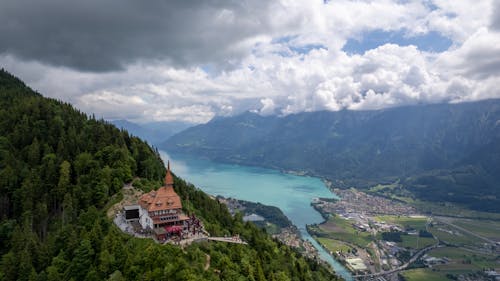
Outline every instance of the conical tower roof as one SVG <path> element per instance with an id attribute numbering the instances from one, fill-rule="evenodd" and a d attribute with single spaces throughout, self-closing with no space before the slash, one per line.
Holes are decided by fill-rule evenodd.
<path id="1" fill-rule="evenodd" d="M 174 182 L 173 177 L 170 171 L 170 163 L 168 160 L 167 169 L 167 170 L 165 178 L 165 186 L 173 186 Z"/>

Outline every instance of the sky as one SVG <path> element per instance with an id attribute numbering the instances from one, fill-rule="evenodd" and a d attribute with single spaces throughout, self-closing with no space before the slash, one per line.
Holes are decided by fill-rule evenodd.
<path id="1" fill-rule="evenodd" d="M 249 110 L 264 115 L 282 115 L 323 110 L 370 110 L 406 105 L 449 102 L 454 103 L 500 97 L 500 0 L 355 0 L 316 1 L 312 0 L 231 0 L 178 1 L 94 0 L 79 1 L 57 0 L 0 0 L 0 66 L 20 78 L 43 95 L 67 102 L 84 111 L 106 119 L 125 119 L 136 122 L 177 121 L 204 123 L 217 116 L 230 116 Z"/>

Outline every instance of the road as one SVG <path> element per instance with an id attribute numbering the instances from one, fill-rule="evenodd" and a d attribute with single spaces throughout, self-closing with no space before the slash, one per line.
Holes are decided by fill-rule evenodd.
<path id="1" fill-rule="evenodd" d="M 370 274 L 360 275 L 355 275 L 354 278 L 374 277 L 386 275 L 394 273 L 405 269 L 412 263 L 417 260 L 420 256 L 426 252 L 436 248 L 439 247 L 444 247 L 441 245 L 439 245 L 439 239 L 434 236 L 432 237 L 436 240 L 436 244 L 432 245 L 420 250 L 416 254 L 412 256 L 408 262 L 394 269 L 389 270 Z M 428 218 L 426 226 L 426 229 L 429 233 L 429 225 L 430 221 Z"/>
<path id="2" fill-rule="evenodd" d="M 426 252 L 436 248 L 439 247 L 444 247 L 435 243 L 434 245 L 426 247 L 427 248 L 422 249 L 415 254 L 408 262 L 394 269 L 389 270 L 370 274 L 360 275 L 356 275 L 352 277 L 356 278 L 374 277 L 381 276 L 391 274 L 405 269 L 412 263 L 417 260 L 420 256 Z"/>
<path id="3" fill-rule="evenodd" d="M 478 234 L 470 231 L 454 224 L 453 224 L 452 220 L 454 220 L 451 218 L 438 216 L 434 217 L 434 218 L 441 222 L 457 229 L 463 232 L 473 236 L 480 239 L 493 245 L 496 245 L 496 242 L 492 240 Z"/>

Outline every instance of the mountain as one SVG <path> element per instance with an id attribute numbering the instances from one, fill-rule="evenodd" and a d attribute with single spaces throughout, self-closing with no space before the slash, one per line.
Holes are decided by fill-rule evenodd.
<path id="1" fill-rule="evenodd" d="M 248 112 L 238 116 L 217 119 L 188 129 L 172 137 L 160 146 L 170 152 L 188 153 L 218 161 L 276 168 L 284 170 L 302 171 L 332 180 L 336 186 L 368 188 L 379 183 L 391 183 L 399 181 L 416 196 L 427 199 L 464 203 L 470 207 L 483 210 L 500 211 L 500 99 L 468 103 L 421 105 L 369 111 L 306 112 L 283 117 L 263 116 Z M 474 204 L 474 200 L 482 201 Z"/>
<path id="2" fill-rule="evenodd" d="M 151 122 L 139 124 L 122 119 L 117 120 L 111 120 L 110 122 L 119 128 L 125 129 L 130 133 L 143 139 L 154 145 L 158 144 L 167 139 L 171 136 L 183 130 L 193 126 L 193 124 L 184 122 L 175 121 L 155 122 Z"/>
<path id="3" fill-rule="evenodd" d="M 175 176 L 174 189 L 181 198 L 186 213 L 194 214 L 202 220 L 206 230 L 215 236 L 239 234 L 249 245 L 223 243 L 194 243 L 183 248 L 169 244 L 161 245 L 150 239 L 135 238 L 120 231 L 106 214 L 109 207 L 123 199 L 122 188 L 125 182 L 133 181 L 134 186 L 145 190 L 160 186 L 165 172 L 164 164 L 157 153 L 143 141 L 105 121 L 90 118 L 70 105 L 53 99 L 45 98 L 2 69 L 0 77 L 0 280 L 216 280 L 338 280 L 327 269 L 316 262 L 305 258 L 294 250 L 279 243 L 252 223 L 243 223 L 241 215 L 232 217 L 225 206 L 193 186 Z"/>

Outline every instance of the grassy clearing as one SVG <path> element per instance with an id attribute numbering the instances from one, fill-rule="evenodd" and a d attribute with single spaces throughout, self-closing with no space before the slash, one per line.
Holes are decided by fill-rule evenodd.
<path id="1" fill-rule="evenodd" d="M 413 218 L 414 217 L 401 216 L 397 216 L 385 215 L 383 216 L 379 216 L 375 217 L 376 220 L 380 222 L 384 221 L 388 223 L 393 223 L 405 228 L 411 228 L 419 230 L 425 230 L 426 228 L 427 218 L 423 217 Z"/>
<path id="2" fill-rule="evenodd" d="M 380 184 L 379 184 L 376 186 L 370 188 L 369 191 L 372 192 L 388 191 L 391 191 L 397 187 L 399 187 L 399 181 L 396 182 L 391 184 L 384 185 Z"/>
<path id="3" fill-rule="evenodd" d="M 449 244 L 459 246 L 463 246 L 468 245 L 472 246 L 482 243 L 477 238 L 467 234 L 459 231 L 456 229 L 444 224 L 439 223 L 434 225 L 433 227 L 429 228 L 430 232 L 440 240 Z"/>
<path id="4" fill-rule="evenodd" d="M 482 220 L 458 219 L 455 219 L 453 223 L 456 225 L 468 230 L 478 235 L 486 237 L 496 241 L 500 241 L 500 222 L 496 221 Z"/>
<path id="5" fill-rule="evenodd" d="M 457 275 L 470 273 L 472 272 L 481 271 L 482 269 L 474 265 L 470 264 L 461 264 L 452 263 L 444 265 L 437 265 L 433 267 L 433 269 L 428 268 L 424 268 L 412 269 L 405 271 L 401 272 L 406 281 L 423 281 L 446 280 L 451 280 L 445 275 L 449 274 L 457 276 Z"/>
<path id="6" fill-rule="evenodd" d="M 408 200 L 408 204 L 409 203 L 417 209 L 425 213 L 431 213 L 435 215 L 471 218 L 476 218 L 496 220 L 500 220 L 500 213 L 492 213 L 476 211 L 464 208 L 460 206 L 454 204 L 448 203 L 437 203 L 425 201 L 415 200 Z"/>
<path id="7" fill-rule="evenodd" d="M 452 259 L 458 259 L 463 258 L 469 254 L 470 253 L 466 251 L 459 248 L 451 247 L 445 247 L 443 248 L 437 248 L 432 250 L 428 252 L 428 255 L 439 258 L 446 257 Z"/>
<path id="8" fill-rule="evenodd" d="M 341 241 L 328 238 L 320 237 L 315 239 L 327 249 L 332 252 L 338 252 L 336 251 L 343 252 L 349 252 L 351 249 L 351 247 Z"/>
<path id="9" fill-rule="evenodd" d="M 405 271 L 401 273 L 407 281 L 437 281 L 448 280 L 443 272 L 436 272 L 426 268 L 420 268 L 416 269 L 413 269 Z"/>
<path id="10" fill-rule="evenodd" d="M 486 268 L 497 267 L 496 257 L 492 255 L 473 253 L 460 248 L 450 247 L 446 247 L 444 248 L 438 248 L 433 250 L 428 253 L 428 255 L 436 257 L 441 258 L 445 257 L 451 260 L 449 264 L 441 265 L 437 268 L 444 270 L 480 270 Z"/>
<path id="11" fill-rule="evenodd" d="M 315 227 L 309 228 L 319 237 L 329 238 L 331 239 L 338 240 L 353 244 L 357 246 L 362 248 L 366 248 L 367 246 L 373 239 L 370 233 L 365 232 L 361 232 L 355 229 L 352 225 L 354 221 L 345 219 L 336 216 L 330 218 L 326 223 Z"/>
<path id="12" fill-rule="evenodd" d="M 431 245 L 436 244 L 436 240 L 432 238 L 427 238 L 410 235 L 401 235 L 401 237 L 403 241 L 397 244 L 402 247 L 416 249 L 421 249 Z"/>

